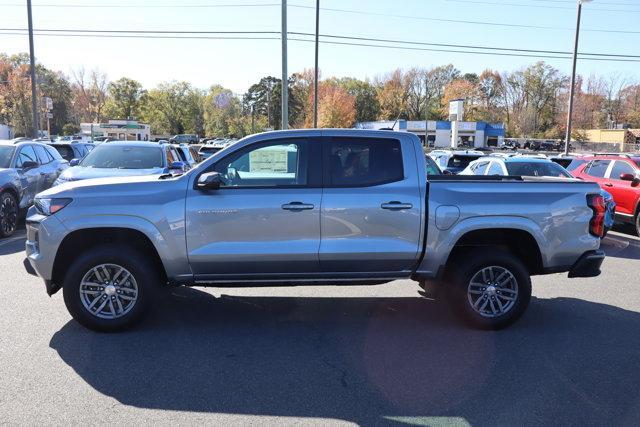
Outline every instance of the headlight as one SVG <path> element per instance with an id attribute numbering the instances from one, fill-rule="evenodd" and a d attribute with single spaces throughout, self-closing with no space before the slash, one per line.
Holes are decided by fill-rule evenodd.
<path id="1" fill-rule="evenodd" d="M 36 198 L 34 204 L 38 212 L 43 215 L 49 216 L 54 214 L 62 209 L 68 205 L 72 200 L 71 198 Z"/>

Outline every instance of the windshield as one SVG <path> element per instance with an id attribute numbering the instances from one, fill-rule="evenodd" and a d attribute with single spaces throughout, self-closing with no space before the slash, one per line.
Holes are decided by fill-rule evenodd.
<path id="1" fill-rule="evenodd" d="M 509 175 L 514 176 L 529 176 L 552 177 L 557 177 L 570 178 L 572 177 L 567 171 L 557 164 L 552 162 L 507 162 L 506 165 Z"/>
<path id="2" fill-rule="evenodd" d="M 14 147 L 10 146 L 0 146 L 0 168 L 9 168 L 14 151 Z"/>
<path id="3" fill-rule="evenodd" d="M 483 156 L 477 155 L 479 156 L 468 155 L 460 156 L 454 155 L 449 159 L 447 167 L 454 168 L 460 168 L 464 169 L 473 161 L 478 159 Z"/>
<path id="4" fill-rule="evenodd" d="M 159 147 L 143 147 L 135 146 L 111 145 L 107 143 L 99 146 L 94 149 L 81 161 L 80 166 L 91 168 L 141 169 L 147 169 L 163 167 L 163 162 L 162 149 Z"/>

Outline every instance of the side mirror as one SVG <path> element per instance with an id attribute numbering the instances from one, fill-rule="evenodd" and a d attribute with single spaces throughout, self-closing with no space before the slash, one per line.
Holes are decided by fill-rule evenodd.
<path id="1" fill-rule="evenodd" d="M 36 168 L 40 165 L 36 162 L 32 161 L 26 161 L 22 163 L 22 170 L 27 170 L 35 168 Z"/>
<path id="2" fill-rule="evenodd" d="M 200 175 L 197 181 L 197 188 L 201 190 L 217 190 L 221 187 L 222 179 L 218 172 L 211 172 Z"/>
<path id="3" fill-rule="evenodd" d="M 453 175 L 453 173 L 449 170 L 445 169 L 443 172 L 443 175 Z"/>
<path id="4" fill-rule="evenodd" d="M 634 174 L 628 173 L 624 173 L 619 176 L 620 180 L 627 181 L 631 182 L 631 186 L 636 187 L 640 184 L 640 177 L 635 176 Z"/>
<path id="5" fill-rule="evenodd" d="M 80 163 L 80 159 L 76 158 L 73 158 L 69 163 L 69 164 L 71 167 L 76 166 Z"/>

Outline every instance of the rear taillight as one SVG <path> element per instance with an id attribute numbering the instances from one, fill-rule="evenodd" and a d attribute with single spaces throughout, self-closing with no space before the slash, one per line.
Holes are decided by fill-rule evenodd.
<path id="1" fill-rule="evenodd" d="M 588 206 L 592 209 L 593 213 L 589 226 L 589 230 L 591 234 L 597 237 L 603 237 L 605 229 L 604 222 L 605 224 L 605 218 L 606 208 L 605 201 L 602 195 L 597 194 L 587 195 Z"/>

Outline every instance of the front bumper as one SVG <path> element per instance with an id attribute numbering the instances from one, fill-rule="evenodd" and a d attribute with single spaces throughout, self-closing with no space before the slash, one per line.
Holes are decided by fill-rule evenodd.
<path id="1" fill-rule="evenodd" d="M 568 278 L 593 277 L 599 276 L 601 272 L 600 268 L 605 258 L 605 254 L 602 250 L 586 251 L 574 264 L 568 274 Z"/>
<path id="2" fill-rule="evenodd" d="M 28 272 L 32 274 L 34 272 L 45 281 L 47 291 L 50 295 L 56 291 L 51 281 L 53 274 L 53 267 L 57 250 L 62 240 L 66 234 L 66 229 L 62 223 L 55 215 L 51 216 L 44 216 L 37 213 L 32 206 L 28 211 L 26 221 L 25 221 L 27 236 L 25 244 L 26 256 L 29 263 L 33 270 Z"/>

